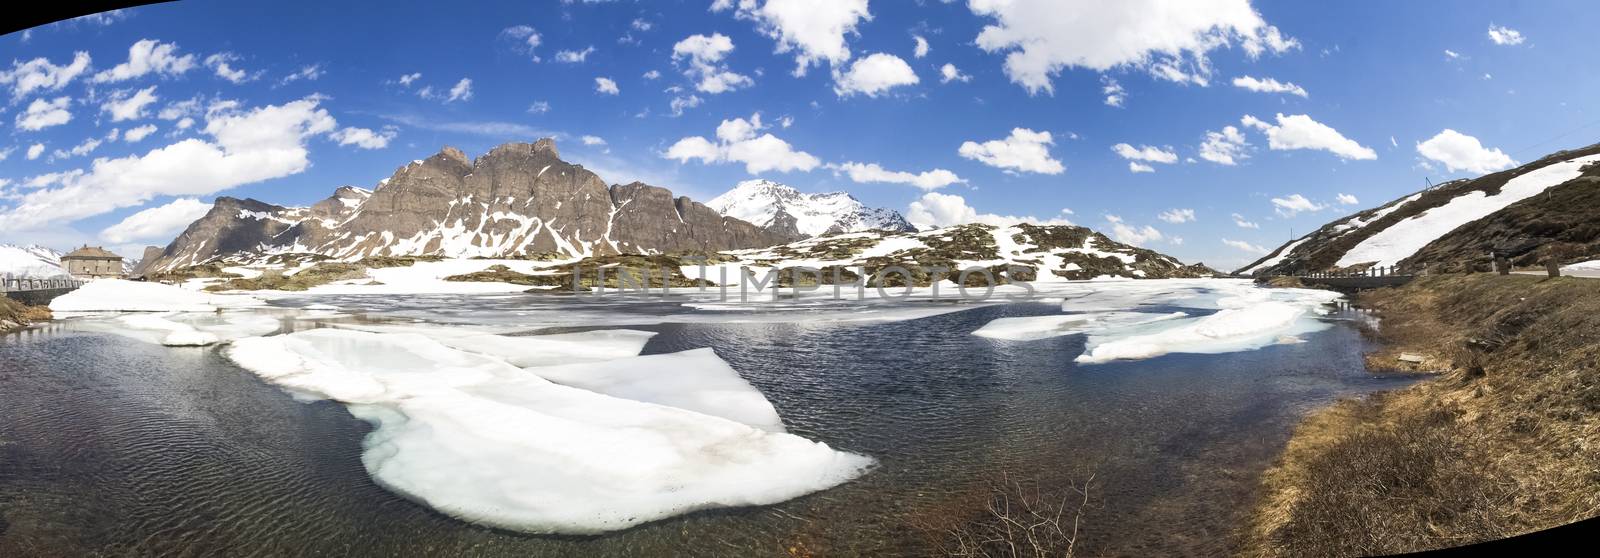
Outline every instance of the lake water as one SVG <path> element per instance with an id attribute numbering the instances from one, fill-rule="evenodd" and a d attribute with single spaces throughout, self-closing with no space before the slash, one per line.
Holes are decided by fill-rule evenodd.
<path id="1" fill-rule="evenodd" d="M 335 402 L 302 403 L 230 362 L 219 348 L 170 348 L 74 327 L 70 320 L 0 337 L 0 556 L 114 554 L 231 555 L 716 556 L 851 555 L 926 555 L 927 539 L 916 527 L 945 517 L 1001 477 L 1058 488 L 1092 479 L 1079 547 L 1092 554 L 1226 554 L 1259 480 L 1300 416 L 1339 397 L 1405 385 L 1411 378 L 1369 375 L 1361 362 L 1367 343 L 1349 321 L 1304 337 L 1304 342 L 1220 355 L 1176 355 L 1082 367 L 1072 362 L 1083 350 L 1083 335 L 1022 342 L 992 340 L 968 334 L 995 318 L 1059 313 L 1055 307 L 1032 303 L 990 306 L 891 323 L 662 324 L 630 327 L 660 332 L 645 348 L 647 354 L 711 347 L 771 400 L 792 433 L 878 459 L 876 469 L 845 485 L 773 506 L 699 512 L 596 537 L 533 536 L 478 527 L 439 514 L 374 485 L 360 462 L 361 439 L 370 428 Z"/>

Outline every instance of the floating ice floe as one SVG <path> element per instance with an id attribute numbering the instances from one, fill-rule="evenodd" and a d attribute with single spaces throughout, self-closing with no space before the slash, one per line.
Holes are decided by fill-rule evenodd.
<path id="1" fill-rule="evenodd" d="M 88 318 L 73 322 L 76 326 L 87 330 L 114 333 L 142 341 L 169 346 L 204 346 L 232 341 L 236 339 L 270 334 L 280 329 L 281 325 L 278 319 L 271 316 L 249 312 L 230 311 L 222 313 L 183 313 L 177 312 L 155 313 L 132 313 L 100 318 Z"/>
<path id="2" fill-rule="evenodd" d="M 1300 341 L 1297 335 L 1325 329 L 1329 325 L 1314 318 L 1321 313 L 1321 302 L 1314 302 L 1314 297 L 1304 297 L 1293 301 L 1269 300 L 1245 304 L 1223 300 L 1224 309 L 1206 316 L 1169 321 L 1156 325 L 1095 333 L 1091 333 L 1084 353 L 1075 359 L 1078 363 L 1095 364 L 1118 360 L 1151 358 L 1171 353 L 1198 353 L 1211 354 L 1251 350 L 1275 344 Z M 1336 298 L 1337 293 L 1328 293 Z"/>
<path id="3" fill-rule="evenodd" d="M 88 282 L 79 288 L 54 299 L 49 306 L 53 312 L 211 312 L 224 308 L 264 306 L 264 302 L 256 298 L 243 295 L 220 295 L 189 290 L 165 284 L 111 279 L 101 279 Z"/>
<path id="4" fill-rule="evenodd" d="M 972 333 L 977 336 L 1014 341 L 1026 341 L 1133 326 L 1182 318 L 1189 315 L 1182 312 L 1166 314 L 1135 312 L 1102 312 L 1096 313 L 1004 318 L 995 319 Z"/>
<path id="5" fill-rule="evenodd" d="M 490 526 L 532 533 L 598 533 L 707 508 L 772 504 L 843 483 L 864 473 L 873 460 L 788 434 L 772 432 L 747 423 L 662 404 L 627 399 L 558 384 L 532 373 L 552 368 L 521 369 L 499 358 L 460 350 L 419 334 L 375 333 L 326 328 L 290 334 L 237 340 L 228 353 L 235 361 L 269 381 L 309 397 L 333 399 L 347 404 L 352 414 L 377 426 L 364 442 L 363 464 L 379 484 L 449 515 Z M 617 370 L 625 365 L 603 362 L 556 367 L 553 376 L 643 396 L 661 393 L 660 385 L 628 385 L 638 374 Z M 715 354 L 694 351 L 660 365 L 682 367 L 705 366 Z M 695 379 L 712 378 L 711 394 L 728 385 L 719 375 L 690 375 L 680 393 L 693 391 Z M 757 424 L 770 417 L 746 417 Z"/>

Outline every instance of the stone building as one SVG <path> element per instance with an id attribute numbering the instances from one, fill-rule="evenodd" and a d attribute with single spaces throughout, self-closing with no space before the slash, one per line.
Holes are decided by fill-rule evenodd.
<path id="1" fill-rule="evenodd" d="M 83 246 L 61 257 L 61 262 L 68 274 L 77 279 L 112 278 L 123 278 L 124 272 L 121 257 L 100 247 Z"/>

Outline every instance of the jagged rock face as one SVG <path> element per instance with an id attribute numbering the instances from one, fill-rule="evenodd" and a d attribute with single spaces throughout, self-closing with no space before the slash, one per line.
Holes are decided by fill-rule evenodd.
<path id="1" fill-rule="evenodd" d="M 154 246 L 146 246 L 139 261 L 133 268 L 129 270 L 129 275 L 133 277 L 143 276 L 150 266 L 157 262 L 160 259 L 164 252 L 163 248 Z"/>
<path id="2" fill-rule="evenodd" d="M 674 199 L 670 191 L 638 183 L 610 187 L 595 173 L 561 160 L 553 140 L 505 144 L 474 160 L 450 146 L 430 157 L 401 167 L 372 192 L 347 186 L 308 208 L 286 208 L 249 200 L 218 199 L 218 206 L 179 237 L 150 270 L 168 269 L 238 252 L 310 252 L 347 260 L 376 255 L 436 255 L 450 257 L 497 257 L 551 253 L 573 256 L 624 253 L 711 251 L 769 246 L 790 239 L 725 216 L 686 198 Z M 207 242 L 208 234 L 226 231 L 228 241 Z"/>
<path id="3" fill-rule="evenodd" d="M 752 222 L 771 232 L 791 238 L 802 238 L 828 234 L 873 230 L 884 230 L 892 232 L 907 232 L 917 230 L 897 212 L 887 209 L 867 207 L 848 193 L 841 192 L 806 194 L 788 186 L 767 180 L 758 179 L 741 182 L 731 190 L 711 200 L 708 205 L 722 214 Z"/>

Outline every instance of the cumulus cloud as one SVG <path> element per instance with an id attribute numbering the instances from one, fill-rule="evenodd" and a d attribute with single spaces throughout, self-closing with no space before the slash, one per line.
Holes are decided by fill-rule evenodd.
<path id="1" fill-rule="evenodd" d="M 286 76 L 279 81 L 280 86 L 288 84 L 299 80 L 313 81 L 321 77 L 325 72 L 320 64 L 305 65 L 299 70 Z"/>
<path id="2" fill-rule="evenodd" d="M 1265 22 L 1246 0 L 1219 0 L 1208 2 L 1172 2 L 1164 0 L 1126 0 L 1112 3 L 1092 0 L 971 0 L 968 6 L 975 15 L 994 19 L 976 38 L 976 44 L 985 51 L 1006 53 L 1004 68 L 1009 79 L 1032 93 L 1053 93 L 1052 77 L 1067 68 L 1083 68 L 1101 72 L 1121 67 L 1140 68 L 1161 79 L 1203 84 L 1211 70 L 1207 57 L 1211 50 L 1238 43 L 1251 58 L 1267 52 L 1278 53 L 1299 47 L 1299 43 Z"/>
<path id="3" fill-rule="evenodd" d="M 232 66 L 232 62 L 237 61 L 238 57 L 232 53 L 225 52 L 210 55 L 204 59 L 205 66 L 212 68 L 216 76 L 235 84 L 244 83 L 250 81 L 256 77 L 245 71 Z"/>
<path id="4" fill-rule="evenodd" d="M 0 84 L 10 85 L 13 100 L 18 100 L 35 92 L 49 92 L 58 91 L 87 70 L 92 59 L 88 53 L 80 51 L 75 53 L 72 62 L 59 66 L 52 64 L 48 59 L 41 57 L 25 62 L 13 61 L 11 70 L 0 71 Z"/>
<path id="5" fill-rule="evenodd" d="M 0 210 L 0 231 L 28 230 L 39 226 L 60 224 L 122 208 L 140 205 L 158 196 L 202 196 L 250 183 L 296 174 L 305 170 L 310 164 L 306 142 L 309 138 L 328 134 L 336 128 L 336 121 L 321 107 L 319 97 L 309 97 L 302 100 L 244 110 L 235 103 L 220 103 L 207 112 L 204 132 L 210 139 L 189 138 L 141 155 L 96 159 L 90 167 L 39 176 L 30 181 L 38 187 Z"/>
<path id="6" fill-rule="evenodd" d="M 1195 210 L 1191 209 L 1185 209 L 1173 208 L 1159 214 L 1158 218 L 1168 223 L 1179 224 L 1187 222 L 1192 222 L 1196 220 Z"/>
<path id="7" fill-rule="evenodd" d="M 1353 195 L 1342 193 L 1338 193 L 1336 198 L 1339 203 L 1345 205 L 1356 205 L 1360 203 L 1357 197 Z"/>
<path id="8" fill-rule="evenodd" d="M 918 199 L 911 202 L 905 215 L 908 221 L 920 228 L 930 228 L 972 223 L 980 223 L 1001 226 L 1007 226 L 1019 223 L 1031 223 L 1045 225 L 1072 225 L 1073 223 L 1063 216 L 1072 213 L 1064 208 L 1057 217 L 1043 218 L 1023 216 L 1000 215 L 989 213 L 981 213 L 969 206 L 964 198 L 958 195 L 929 192 Z"/>
<path id="9" fill-rule="evenodd" d="M 1155 168 L 1147 163 L 1171 164 L 1177 162 L 1178 158 L 1177 154 L 1169 150 L 1147 145 L 1136 148 L 1126 143 L 1120 143 L 1112 146 L 1112 150 L 1123 158 L 1129 160 L 1130 171 L 1137 173 L 1155 172 Z"/>
<path id="10" fill-rule="evenodd" d="M 581 51 L 569 50 L 561 50 L 556 53 L 555 58 L 557 62 L 573 64 L 585 62 L 588 56 L 596 51 L 595 47 L 590 46 Z"/>
<path id="11" fill-rule="evenodd" d="M 608 95 L 619 95 L 620 91 L 615 81 L 606 77 L 596 77 L 594 81 L 596 85 L 595 92 Z"/>
<path id="12" fill-rule="evenodd" d="M 963 157 L 979 161 L 987 165 L 1013 172 L 1031 172 L 1054 175 L 1064 172 L 1065 168 L 1061 162 L 1050 157 L 1049 146 L 1054 144 L 1051 133 L 1047 131 L 1036 132 L 1030 129 L 1018 127 L 1012 130 L 1011 135 L 1003 139 L 986 141 L 982 143 L 967 141 L 960 146 L 958 153 Z"/>
<path id="13" fill-rule="evenodd" d="M 921 58 L 926 57 L 930 50 L 930 46 L 928 42 L 924 37 L 918 35 L 913 37 L 914 41 L 914 58 Z"/>
<path id="14" fill-rule="evenodd" d="M 536 53 L 536 48 L 542 44 L 542 36 L 532 27 L 528 25 L 515 25 L 502 30 L 498 37 L 513 44 L 512 49 L 518 53 L 527 55 L 535 62 L 540 62 L 540 58 Z"/>
<path id="15" fill-rule="evenodd" d="M 1341 158 L 1349 160 L 1371 160 L 1377 158 L 1374 150 L 1345 137 L 1333 128 L 1312 119 L 1304 114 L 1286 116 L 1279 112 L 1276 116 L 1276 125 L 1261 120 L 1249 115 L 1242 117 L 1241 121 L 1245 126 L 1256 128 L 1266 133 L 1270 150 L 1288 150 L 1305 149 L 1329 151 Z"/>
<path id="16" fill-rule="evenodd" d="M 1463 171 L 1484 174 L 1512 167 L 1518 164 L 1498 148 L 1485 148 L 1479 139 L 1450 129 L 1445 129 L 1431 138 L 1416 145 L 1417 152 L 1427 159 L 1444 164 L 1449 172 Z"/>
<path id="17" fill-rule="evenodd" d="M 422 74 L 418 72 L 407 74 L 401 76 L 394 81 L 403 87 L 408 87 L 417 80 L 421 78 Z"/>
<path id="18" fill-rule="evenodd" d="M 829 165 L 837 172 L 843 172 L 853 181 L 859 183 L 890 183 L 911 185 L 924 190 L 933 190 L 957 183 L 967 182 L 951 171 L 939 168 L 919 173 L 914 173 L 903 171 L 888 171 L 876 163 L 847 162 L 841 165 Z"/>
<path id="19" fill-rule="evenodd" d="M 36 131 L 50 127 L 64 124 L 70 121 L 72 116 L 69 110 L 71 98 L 66 96 L 61 96 L 52 100 L 34 99 L 23 112 L 18 114 L 15 120 L 15 125 L 19 130 L 30 131 Z"/>
<path id="20" fill-rule="evenodd" d="M 42 143 L 37 143 L 30 146 L 26 151 L 26 159 L 30 160 L 34 160 L 41 156 L 45 149 L 45 145 Z"/>
<path id="21" fill-rule="evenodd" d="M 379 149 L 386 148 L 390 142 L 397 134 L 397 129 L 391 125 L 378 131 L 366 128 L 352 127 L 347 127 L 334 132 L 329 135 L 330 139 L 337 141 L 341 145 L 352 145 L 364 149 Z"/>
<path id="22" fill-rule="evenodd" d="M 1326 205 L 1315 203 L 1300 194 L 1296 193 L 1285 197 L 1271 199 L 1275 212 L 1284 217 L 1291 217 L 1302 212 L 1314 213 L 1326 209 Z"/>
<path id="23" fill-rule="evenodd" d="M 696 90 L 703 92 L 717 94 L 753 85 L 753 80 L 747 76 L 732 71 L 722 63 L 728 54 L 734 50 L 734 46 L 730 38 L 719 33 L 714 33 L 709 36 L 700 34 L 692 35 L 674 44 L 672 58 L 675 64 L 688 64 L 684 74 L 694 80 Z"/>
<path id="24" fill-rule="evenodd" d="M 1250 221 L 1240 214 L 1234 212 L 1231 217 L 1235 225 L 1240 228 L 1251 229 L 1258 229 L 1260 228 L 1259 224 Z"/>
<path id="25" fill-rule="evenodd" d="M 110 69 L 95 74 L 92 81 L 99 83 L 123 81 L 153 73 L 166 77 L 179 75 L 195 67 L 194 55 L 177 55 L 178 46 L 173 43 L 162 43 L 155 40 L 145 39 L 136 42 L 130 47 L 128 61 L 117 65 Z"/>
<path id="26" fill-rule="evenodd" d="M 1250 243 L 1246 241 L 1234 240 L 1224 238 L 1220 241 L 1225 245 L 1251 254 L 1264 255 L 1271 251 L 1264 247 Z"/>
<path id="27" fill-rule="evenodd" d="M 470 100 L 473 94 L 472 85 L 472 80 L 468 78 L 461 78 L 449 91 L 444 102 L 448 103 L 450 102 Z"/>
<path id="28" fill-rule="evenodd" d="M 586 146 L 602 146 L 607 145 L 607 142 L 601 137 L 590 135 L 583 135 L 580 139 L 581 143 Z"/>
<path id="29" fill-rule="evenodd" d="M 760 32 L 776 41 L 778 54 L 794 52 L 796 64 L 793 76 L 804 76 L 809 68 L 825 62 L 837 66 L 850 59 L 851 53 L 846 43 L 845 35 L 855 33 L 858 23 L 872 20 L 867 0 L 768 0 L 760 5 L 752 0 L 714 0 L 711 11 L 721 11 L 734 8 L 736 17 L 755 21 Z"/>
<path id="30" fill-rule="evenodd" d="M 83 156 L 91 153 L 100 146 L 104 142 L 99 138 L 88 138 L 69 150 L 64 150 L 58 149 L 53 152 L 50 158 L 51 160 L 64 159 L 76 156 Z"/>
<path id="31" fill-rule="evenodd" d="M 129 143 L 133 143 L 141 141 L 157 130 L 157 126 L 153 124 L 147 124 L 127 130 L 122 136 L 123 141 Z"/>
<path id="32" fill-rule="evenodd" d="M 1249 157 L 1246 148 L 1248 144 L 1243 134 L 1235 126 L 1226 126 L 1220 131 L 1207 131 L 1206 136 L 1199 149 L 1199 154 L 1201 158 L 1215 163 L 1232 166 Z"/>
<path id="33" fill-rule="evenodd" d="M 940 67 L 941 83 L 948 83 L 954 81 L 967 82 L 971 80 L 971 76 L 964 74 L 954 65 L 950 63 L 946 63 Z"/>
<path id="34" fill-rule="evenodd" d="M 527 110 L 528 113 L 533 114 L 543 114 L 549 112 L 550 108 L 550 104 L 546 101 L 536 101 L 531 104 Z"/>
<path id="35" fill-rule="evenodd" d="M 1285 93 L 1308 98 L 1308 92 L 1300 86 L 1287 82 L 1280 82 L 1272 78 L 1256 78 L 1248 75 L 1235 78 L 1232 82 L 1234 86 L 1256 92 L 1271 93 Z"/>
<path id="36" fill-rule="evenodd" d="M 99 235 L 102 240 L 114 244 L 122 244 L 140 241 L 166 241 L 171 239 L 193 222 L 206 214 L 212 208 L 211 204 L 203 203 L 194 198 L 179 198 L 167 204 L 142 210 L 103 230 Z"/>
<path id="37" fill-rule="evenodd" d="M 863 94 L 869 97 L 877 97 L 895 87 L 919 83 L 919 79 L 910 66 L 902 59 L 894 55 L 883 53 L 875 53 L 856 60 L 845 72 L 834 71 L 835 86 L 833 91 L 840 97 L 849 97 L 856 94 Z"/>
<path id="38" fill-rule="evenodd" d="M 1127 224 L 1122 218 L 1116 215 L 1106 215 L 1105 218 L 1112 231 L 1112 238 L 1122 243 L 1137 246 L 1144 246 L 1152 242 L 1163 240 L 1165 236 L 1162 232 L 1149 225 L 1138 227 Z"/>
<path id="39" fill-rule="evenodd" d="M 1512 46 L 1521 44 L 1525 41 L 1525 37 L 1518 31 L 1507 27 L 1491 24 L 1488 29 L 1488 35 L 1491 41 L 1498 45 Z"/>
<path id="40" fill-rule="evenodd" d="M 768 127 L 762 123 L 760 114 L 756 113 L 747 120 L 740 118 L 722 121 L 715 132 L 718 139 L 714 142 L 701 136 L 685 137 L 675 142 L 662 156 L 684 162 L 695 159 L 705 164 L 726 163 L 744 163 L 747 173 L 758 174 L 769 171 L 788 172 L 797 170 L 809 171 L 822 164 L 819 159 L 806 152 L 796 150 L 787 142 L 769 133 L 759 133 Z"/>
<path id="41" fill-rule="evenodd" d="M 1108 76 L 1102 76 L 1102 92 L 1105 96 L 1103 102 L 1105 105 L 1115 107 L 1122 107 L 1126 99 L 1126 93 L 1124 88 L 1115 79 Z"/>
<path id="42" fill-rule="evenodd" d="M 110 114 L 112 122 L 140 119 L 146 117 L 145 108 L 158 101 L 159 97 L 153 93 L 157 86 L 151 86 L 134 92 L 124 91 L 117 92 L 107 101 L 101 105 L 102 112 Z"/>
<path id="43" fill-rule="evenodd" d="M 680 116 L 685 110 L 699 106 L 703 101 L 703 99 L 693 94 L 676 96 L 668 103 L 673 117 Z"/>

